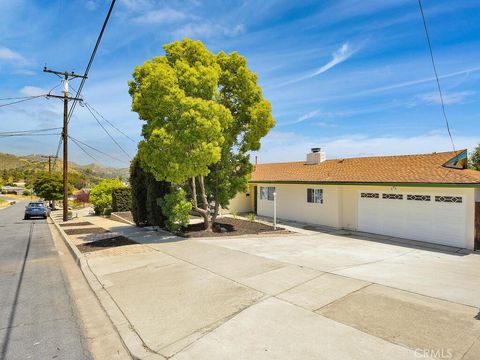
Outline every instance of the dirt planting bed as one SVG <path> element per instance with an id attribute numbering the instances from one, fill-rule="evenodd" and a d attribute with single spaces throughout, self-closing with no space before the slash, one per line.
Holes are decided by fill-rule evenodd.
<path id="1" fill-rule="evenodd" d="M 222 218 L 217 220 L 213 227 L 213 232 L 204 231 L 203 223 L 191 224 L 179 235 L 187 237 L 209 237 L 232 236 L 255 234 L 286 234 L 291 232 L 279 227 L 275 230 L 272 226 L 253 221 L 230 218 Z"/>
<path id="2" fill-rule="evenodd" d="M 111 232 L 100 227 L 91 227 L 91 228 L 71 229 L 66 229 L 64 230 L 67 235 L 74 235 L 93 234 L 100 234 L 107 233 Z"/>
<path id="3" fill-rule="evenodd" d="M 93 225 L 93 224 L 87 221 L 83 221 L 85 222 L 78 222 L 68 223 L 60 224 L 61 227 L 65 227 L 82 226 Z"/>
<path id="4" fill-rule="evenodd" d="M 124 246 L 129 245 L 137 244 L 137 242 L 131 240 L 125 237 L 121 236 L 117 236 L 115 237 L 109 238 L 76 245 L 81 253 L 85 253 L 90 252 L 106 249 Z"/>

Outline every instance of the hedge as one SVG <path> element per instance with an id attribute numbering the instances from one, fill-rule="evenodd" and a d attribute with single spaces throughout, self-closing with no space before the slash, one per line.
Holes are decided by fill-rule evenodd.
<path id="1" fill-rule="evenodd" d="M 112 190 L 112 199 L 111 210 L 114 212 L 130 211 L 131 209 L 132 201 L 132 197 L 130 188 L 126 187 L 124 188 L 120 188 Z"/>
<path id="2" fill-rule="evenodd" d="M 130 167 L 131 201 L 131 210 L 134 222 L 138 226 L 144 226 L 148 225 L 163 226 L 165 221 L 165 218 L 163 214 L 158 200 L 163 198 L 170 190 L 170 184 L 166 182 L 157 181 L 151 173 L 144 170 L 141 166 L 137 155 L 133 160 Z"/>

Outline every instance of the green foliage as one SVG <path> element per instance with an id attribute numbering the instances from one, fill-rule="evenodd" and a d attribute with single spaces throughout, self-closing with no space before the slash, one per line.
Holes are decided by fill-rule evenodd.
<path id="1" fill-rule="evenodd" d="M 62 174 L 56 173 L 40 172 L 33 181 L 33 189 L 36 195 L 46 200 L 50 201 L 59 200 L 63 198 L 63 179 Z M 73 188 L 69 187 L 69 192 L 70 194 Z"/>
<path id="2" fill-rule="evenodd" d="M 207 50 L 200 41 L 185 40 L 163 46 L 167 55 L 153 58 L 135 69 L 133 74 L 134 80 L 129 83 L 132 100 L 132 110 L 137 112 L 142 120 L 146 121 L 143 130 L 144 139 L 139 145 L 139 154 L 144 168 L 154 174 L 157 180 L 164 180 L 177 184 L 182 184 L 193 176 L 208 175 L 210 165 L 219 161 L 221 156 L 221 146 L 225 140 L 223 134 L 232 121 L 231 113 L 215 99 L 217 92 L 220 69 L 214 54 Z"/>
<path id="3" fill-rule="evenodd" d="M 480 170 L 480 144 L 478 144 L 474 151 L 470 154 L 469 163 L 469 167 L 472 169 L 476 170 Z"/>
<path id="4" fill-rule="evenodd" d="M 179 188 L 178 190 L 170 192 L 170 193 L 164 196 L 163 200 L 160 201 L 162 211 L 166 218 L 167 219 L 166 224 L 169 230 L 176 232 L 182 228 L 188 226 L 189 220 L 189 213 L 192 208 L 191 202 L 186 199 L 186 193 L 183 189 Z"/>
<path id="5" fill-rule="evenodd" d="M 112 191 L 115 189 L 124 188 L 125 186 L 120 180 L 116 179 L 105 179 L 95 186 L 91 190 L 89 195 L 90 201 L 94 206 L 95 213 L 99 215 L 104 213 L 105 209 L 111 208 L 112 198 Z"/>
<path id="6" fill-rule="evenodd" d="M 234 219 L 237 219 L 238 215 L 238 212 L 236 211 L 232 211 L 231 214 Z"/>
<path id="7" fill-rule="evenodd" d="M 29 190 L 24 190 L 22 193 L 23 196 L 30 196 L 31 194 Z"/>
<path id="8" fill-rule="evenodd" d="M 256 214 L 254 213 L 249 213 L 247 214 L 247 218 L 249 221 L 253 221 L 252 222 L 256 220 Z"/>
<path id="9" fill-rule="evenodd" d="M 132 97 L 132 110 L 137 112 L 141 120 L 146 122 L 143 127 L 144 140 L 139 144 L 139 155 L 143 168 L 152 173 L 159 180 L 165 180 L 175 184 L 182 185 L 193 177 L 199 177 L 199 184 L 205 175 L 206 195 L 208 201 L 203 201 L 203 205 L 213 202 L 217 210 L 219 206 L 227 207 L 230 200 L 240 191 L 245 191 L 252 168 L 249 157 L 249 152 L 259 150 L 261 138 L 265 136 L 275 124 L 271 114 L 271 104 L 264 99 L 255 74 L 247 66 L 245 57 L 239 55 L 235 52 L 228 54 L 221 52 L 216 55 L 209 51 L 201 42 L 187 39 L 163 46 L 167 55 L 154 58 L 135 68 L 133 80 L 129 82 L 129 92 Z M 205 211 L 205 220 L 209 216 Z"/>
<path id="10" fill-rule="evenodd" d="M 113 212 L 117 212 L 130 211 L 131 209 L 132 202 L 131 193 L 131 189 L 127 187 L 122 188 L 114 189 L 112 191 L 112 202 L 111 207 Z"/>
<path id="11" fill-rule="evenodd" d="M 168 183 L 156 180 L 154 175 L 142 169 L 138 156 L 138 155 L 132 161 L 130 169 L 130 180 L 132 201 L 131 210 L 134 221 L 138 226 L 151 225 L 160 226 L 164 226 L 164 216 L 157 200 L 162 198 L 169 192 L 170 186 Z"/>

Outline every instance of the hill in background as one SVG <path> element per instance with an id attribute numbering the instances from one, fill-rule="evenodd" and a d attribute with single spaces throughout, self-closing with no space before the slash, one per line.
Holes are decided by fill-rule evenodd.
<path id="1" fill-rule="evenodd" d="M 5 153 L 0 153 L 0 174 L 4 183 L 10 182 L 25 181 L 28 183 L 35 175 L 35 173 L 42 171 L 48 171 L 48 159 L 36 154 L 22 156 Z M 105 178 L 119 178 L 128 179 L 129 175 L 129 168 L 121 168 L 103 167 L 97 164 L 80 165 L 73 162 L 69 162 L 69 174 L 73 181 L 76 182 L 75 187 L 79 189 L 82 182 L 86 186 L 96 183 Z M 52 171 L 62 172 L 62 159 L 59 158 L 55 163 L 55 166 Z M 52 158 L 52 166 L 54 162 Z"/>

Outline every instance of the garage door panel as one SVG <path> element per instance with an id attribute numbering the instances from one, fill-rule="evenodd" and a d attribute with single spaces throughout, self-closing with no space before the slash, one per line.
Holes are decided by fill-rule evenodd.
<path id="1" fill-rule="evenodd" d="M 409 239 L 431 242 L 460 247 L 466 247 L 466 209 L 464 201 L 455 203 L 449 202 L 435 202 L 435 195 L 430 194 L 430 201 L 407 200 L 408 193 L 396 193 L 403 195 L 403 199 L 393 199 L 391 195 L 382 198 L 383 194 L 379 194 L 378 198 L 368 198 L 362 197 L 360 192 L 358 206 L 358 229 L 362 231 L 382 234 Z M 427 196 L 421 199 L 428 199 Z"/>

